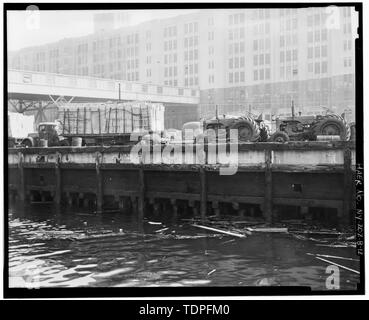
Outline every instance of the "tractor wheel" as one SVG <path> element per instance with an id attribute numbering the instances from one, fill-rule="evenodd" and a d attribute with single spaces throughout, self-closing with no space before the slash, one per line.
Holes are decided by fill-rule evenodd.
<path id="1" fill-rule="evenodd" d="M 65 140 L 61 140 L 59 144 L 61 146 L 70 146 L 70 144 L 68 140 L 69 139 L 63 139 Z"/>
<path id="2" fill-rule="evenodd" d="M 343 118 L 337 115 L 328 115 L 326 116 L 321 120 L 317 123 L 314 129 L 314 133 L 316 136 L 319 135 L 339 135 L 341 139 L 341 140 L 346 141 L 350 140 L 350 128 L 346 122 Z"/>
<path id="3" fill-rule="evenodd" d="M 247 117 L 243 117 L 242 120 L 238 121 L 231 126 L 230 129 L 237 129 L 238 131 L 238 141 L 241 142 L 254 142 L 259 140 L 260 136 L 260 130 L 256 122 L 251 118 Z"/>
<path id="4" fill-rule="evenodd" d="M 32 143 L 29 139 L 25 139 L 27 140 L 22 141 L 21 146 L 25 148 L 27 148 L 32 147 Z"/>
<path id="5" fill-rule="evenodd" d="M 286 132 L 281 131 L 277 131 L 270 137 L 269 141 L 273 142 L 277 142 L 282 143 L 289 141 L 289 137 Z"/>

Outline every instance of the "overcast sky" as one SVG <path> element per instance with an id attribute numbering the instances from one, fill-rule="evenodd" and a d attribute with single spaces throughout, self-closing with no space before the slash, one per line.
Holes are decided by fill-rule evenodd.
<path id="1" fill-rule="evenodd" d="M 57 41 L 65 38 L 83 36 L 93 33 L 93 15 L 100 12 L 106 12 L 97 10 L 85 11 L 80 10 L 76 11 L 33 11 L 28 10 L 24 11 L 8 11 L 7 16 L 8 50 L 12 51 L 20 49 L 25 47 L 39 45 Z M 193 10 L 132 10 L 134 24 L 140 23 L 148 20 L 164 18 L 186 13 Z"/>

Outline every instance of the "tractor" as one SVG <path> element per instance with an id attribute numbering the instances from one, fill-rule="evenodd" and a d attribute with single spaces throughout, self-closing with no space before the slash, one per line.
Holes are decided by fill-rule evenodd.
<path id="1" fill-rule="evenodd" d="M 333 114 L 310 116 L 295 116 L 293 112 L 291 117 L 276 118 L 276 125 L 277 131 L 269 137 L 269 141 L 274 142 L 301 141 L 312 141 L 317 140 L 317 136 L 339 136 L 339 139 L 345 141 L 350 140 L 350 129 L 347 123 L 341 116 Z"/>
<path id="2" fill-rule="evenodd" d="M 219 116 L 217 111 L 217 115 L 213 118 L 197 122 L 193 122 L 185 123 L 182 130 L 195 130 L 195 142 L 202 141 L 203 138 L 206 144 L 210 139 L 209 130 L 214 130 L 217 136 L 216 140 L 230 142 L 230 129 L 238 130 L 238 142 L 267 142 L 269 135 L 269 127 L 264 122 L 261 115 L 257 118 L 250 113 L 244 116 L 226 115 Z M 221 129 L 225 129 L 225 134 L 221 135 L 219 131 Z"/>

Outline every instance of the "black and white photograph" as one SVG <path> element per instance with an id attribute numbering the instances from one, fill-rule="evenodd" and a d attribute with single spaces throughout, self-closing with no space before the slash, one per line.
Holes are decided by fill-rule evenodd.
<path id="1" fill-rule="evenodd" d="M 14 297 L 73 295 L 73 290 L 82 289 L 82 296 L 142 296 L 233 295 L 364 294 L 363 58 L 362 3 L 238 3 L 135 3 L 4 3 L 4 208 L 5 276 L 3 280 L 6 295 Z"/>

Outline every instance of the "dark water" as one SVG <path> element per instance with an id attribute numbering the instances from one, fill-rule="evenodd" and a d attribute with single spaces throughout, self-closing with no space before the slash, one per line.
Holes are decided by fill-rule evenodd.
<path id="1" fill-rule="evenodd" d="M 334 248 L 319 246 L 313 241 L 297 239 L 288 234 L 254 234 L 245 238 L 238 238 L 204 231 L 195 228 L 184 222 L 173 224 L 166 222 L 162 224 L 151 224 L 146 219 L 140 228 L 133 215 L 118 213 L 107 213 L 103 215 L 94 215 L 78 212 L 64 211 L 58 214 L 53 206 L 39 205 L 23 207 L 11 207 L 9 214 L 9 287 L 77 287 L 82 286 L 105 287 L 160 286 L 256 286 L 260 285 L 309 286 L 316 290 L 326 290 L 326 268 L 328 264 L 306 253 L 333 255 L 357 259 L 354 248 Z M 359 281 L 359 275 L 352 272 L 340 269 L 340 289 L 355 289 Z M 327 259 L 359 271 L 359 263 L 355 261 L 345 260 Z"/>

